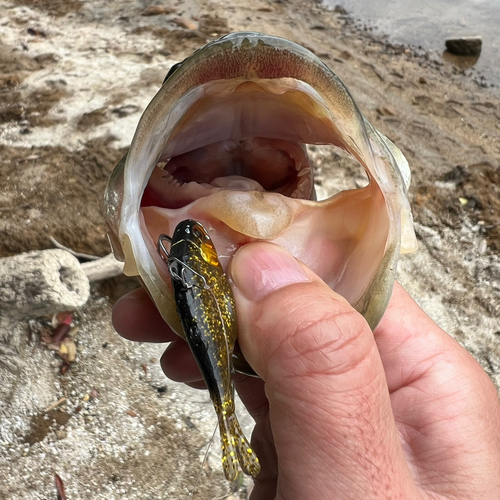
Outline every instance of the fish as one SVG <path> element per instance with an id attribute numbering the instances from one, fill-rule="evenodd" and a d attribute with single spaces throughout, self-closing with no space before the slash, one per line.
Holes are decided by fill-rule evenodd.
<path id="1" fill-rule="evenodd" d="M 232 290 L 226 275 L 218 259 L 218 255 L 210 236 L 201 223 L 189 219 L 179 222 L 172 236 L 160 235 L 157 248 L 167 264 L 172 281 L 178 314 L 185 337 L 202 374 L 218 417 L 222 454 L 222 465 L 227 481 L 235 481 L 239 470 L 238 463 L 244 473 L 256 477 L 260 471 L 259 460 L 243 432 L 236 415 L 234 396 L 234 385 L 232 381 L 233 367 L 232 356 L 237 336 L 236 308 Z M 170 251 L 165 248 L 165 241 L 170 242 Z"/>
<path id="2" fill-rule="evenodd" d="M 352 305 L 373 330 L 382 317 L 392 292 L 400 254 L 415 251 L 417 246 L 408 194 L 411 176 L 408 162 L 398 147 L 370 124 L 339 77 L 319 58 L 301 45 L 279 37 L 249 31 L 232 33 L 210 42 L 170 69 L 163 84 L 143 113 L 128 151 L 112 172 L 104 195 L 103 212 L 111 245 L 117 259 L 124 261 L 124 274 L 139 277 L 166 323 L 182 337 L 186 337 L 177 311 L 176 296 L 169 272 L 156 248 L 160 234 L 172 234 L 180 222 L 189 219 L 197 221 L 205 228 L 218 251 L 219 264 L 226 271 L 233 255 L 241 246 L 258 241 L 269 241 L 281 246 L 306 265 Z M 329 145 L 347 152 L 362 166 L 368 179 L 367 186 L 341 191 L 323 200 L 316 199 L 314 183 L 314 162 L 308 154 L 307 145 Z M 243 356 L 235 352 L 233 361 L 236 371 L 253 374 Z"/>

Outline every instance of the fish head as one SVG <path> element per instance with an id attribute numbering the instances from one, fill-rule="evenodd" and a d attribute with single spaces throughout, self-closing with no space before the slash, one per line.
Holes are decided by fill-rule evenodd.
<path id="1" fill-rule="evenodd" d="M 238 32 L 209 43 L 170 71 L 163 85 L 142 115 L 129 150 L 111 175 L 104 198 L 103 209 L 115 257 L 125 262 L 125 274 L 139 277 L 165 320 L 177 333 L 183 335 L 177 314 L 168 271 L 156 248 L 159 234 L 172 234 L 179 222 L 188 219 L 200 222 L 217 250 L 222 267 L 226 270 L 232 256 L 243 245 L 256 241 L 270 241 L 282 246 L 317 273 L 331 288 L 346 298 L 374 328 L 382 316 L 390 296 L 400 253 L 415 250 L 416 242 L 407 194 L 410 178 L 408 163 L 400 151 L 390 140 L 373 128 L 360 111 L 344 84 L 322 61 L 304 47 L 284 39 L 252 32 Z M 368 186 L 342 191 L 320 202 L 315 199 L 313 165 L 307 154 L 306 144 L 328 144 L 350 153 L 364 169 L 368 178 Z"/>

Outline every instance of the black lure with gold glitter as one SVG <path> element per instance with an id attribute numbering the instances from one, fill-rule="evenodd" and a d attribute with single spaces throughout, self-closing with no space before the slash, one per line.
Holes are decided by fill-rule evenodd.
<path id="1" fill-rule="evenodd" d="M 232 357 L 237 334 L 236 310 L 231 287 L 219 262 L 217 253 L 210 237 L 201 223 L 193 220 L 185 220 L 178 224 L 172 237 L 161 235 L 158 242 L 158 250 L 167 263 L 171 277 L 175 295 L 177 310 L 187 341 L 199 367 L 208 389 L 216 412 L 218 416 L 222 451 L 222 462 L 226 478 L 231 481 L 237 477 L 239 463 L 244 473 L 255 476 L 260 472 L 259 461 L 242 431 L 235 413 Z M 170 251 L 165 250 L 164 240 L 170 241 Z"/>

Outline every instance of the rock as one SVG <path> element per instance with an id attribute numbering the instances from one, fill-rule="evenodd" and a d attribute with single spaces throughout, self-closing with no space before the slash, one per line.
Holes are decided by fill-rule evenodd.
<path id="1" fill-rule="evenodd" d="M 438 231 L 432 228 L 415 222 L 414 224 L 417 235 L 427 246 L 432 248 L 436 250 L 441 250 L 442 246 L 442 239 Z"/>
<path id="2" fill-rule="evenodd" d="M 12 373 L 20 373 L 27 365 L 22 361 L 27 339 L 28 319 L 40 316 L 47 316 L 65 310 L 74 310 L 84 305 L 88 301 L 90 290 L 89 279 L 77 258 L 65 250 L 55 249 L 51 250 L 36 251 L 0 259 L 0 368 Z M 103 271 L 103 262 L 116 265 L 105 258 L 93 262 L 101 264 L 87 270 L 91 276 L 99 278 Z"/>
<path id="3" fill-rule="evenodd" d="M 13 373 L 17 373 L 21 370 L 22 362 L 17 347 L 9 337 L 9 344 L 5 344 L 0 339 L 0 369 L 6 369 Z M 0 329 L 0 334 L 3 338 L 2 332 Z M 12 343 L 14 345 L 9 345 Z"/>
<path id="4" fill-rule="evenodd" d="M 464 36 L 462 37 L 453 37 L 446 40 L 445 44 L 448 51 L 454 54 L 464 56 L 479 56 L 482 46 L 482 36 Z"/>
<path id="5" fill-rule="evenodd" d="M 476 263 L 475 270 L 475 276 L 480 282 L 489 284 L 495 289 L 500 291 L 500 263 L 496 262 L 492 259 L 487 257 L 483 259 L 479 259 Z"/>
<path id="6" fill-rule="evenodd" d="M 50 315 L 63 310 L 74 310 L 84 305 L 88 301 L 90 288 L 88 277 L 82 269 L 78 260 L 68 252 L 60 249 L 36 251 L 0 259 L 0 293 L 1 315 L 8 315 L 12 317 L 23 318 Z"/>

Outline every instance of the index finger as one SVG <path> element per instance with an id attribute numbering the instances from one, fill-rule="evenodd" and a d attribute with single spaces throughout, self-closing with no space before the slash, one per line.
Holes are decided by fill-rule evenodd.
<path id="1" fill-rule="evenodd" d="M 112 317 L 112 322 L 115 329 L 122 337 L 133 341 L 162 343 L 163 342 L 169 342 L 179 338 L 179 337 L 168 325 L 163 319 L 148 294 L 142 287 L 125 295 L 118 300 L 113 308 Z"/>

